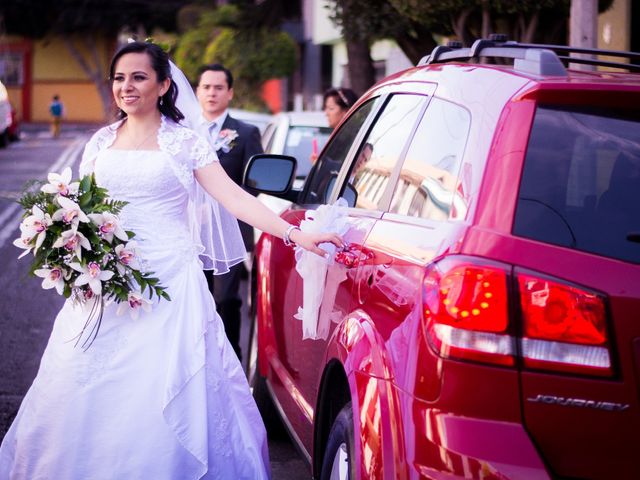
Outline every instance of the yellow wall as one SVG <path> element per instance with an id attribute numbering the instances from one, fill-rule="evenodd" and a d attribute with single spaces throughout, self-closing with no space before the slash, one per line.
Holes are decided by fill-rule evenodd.
<path id="1" fill-rule="evenodd" d="M 89 78 L 69 51 L 62 39 L 55 38 L 52 39 L 34 42 L 33 61 L 33 70 L 32 75 L 34 81 L 45 80 L 49 81 L 54 80 L 89 80 Z M 112 53 L 105 40 L 98 40 L 97 47 L 99 55 L 99 61 L 102 63 L 105 79 L 108 75 L 108 71 L 109 61 Z M 90 52 L 85 46 L 85 42 L 80 38 L 74 38 L 73 43 L 79 50 L 82 55 L 93 68 L 93 59 Z"/>
<path id="2" fill-rule="evenodd" d="M 68 122 L 103 122 L 105 119 L 101 100 L 94 82 L 89 78 L 61 39 L 34 42 L 31 103 L 32 121 L 37 122 L 48 121 L 50 117 L 48 107 L 54 94 L 58 94 L 64 105 L 64 120 Z M 112 53 L 110 43 L 103 39 L 98 44 L 99 60 L 102 64 L 104 78 L 108 77 L 109 60 Z M 83 56 L 93 68 L 93 60 L 90 52 L 79 39 L 75 39 L 74 43 L 81 52 Z"/>
<path id="3" fill-rule="evenodd" d="M 58 94 L 64 106 L 64 114 L 63 121 L 70 122 L 104 122 L 103 108 L 94 83 L 89 81 L 83 82 L 58 82 L 34 83 L 32 93 L 32 105 L 31 110 L 33 122 L 45 122 L 51 120 L 48 109 L 53 95 Z"/>

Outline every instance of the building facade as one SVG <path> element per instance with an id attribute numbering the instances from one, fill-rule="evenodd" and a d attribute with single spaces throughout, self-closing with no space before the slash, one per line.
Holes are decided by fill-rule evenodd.
<path id="1" fill-rule="evenodd" d="M 96 84 L 82 67 L 63 39 L 57 36 L 46 40 L 34 40 L 13 36 L 1 36 L 0 41 L 0 78 L 7 88 L 10 99 L 22 122 L 49 122 L 48 106 L 53 96 L 58 94 L 65 107 L 64 121 L 75 122 L 103 122 L 105 118 L 103 105 Z M 116 43 L 105 38 L 98 38 L 93 49 L 89 49 L 84 42 L 72 38 L 70 40 L 89 69 L 102 72 L 104 80 L 108 74 L 108 63 Z"/>

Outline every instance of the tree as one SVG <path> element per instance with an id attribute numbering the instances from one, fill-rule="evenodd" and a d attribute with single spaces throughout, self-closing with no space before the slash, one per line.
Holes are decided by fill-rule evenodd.
<path id="1" fill-rule="evenodd" d="M 509 39 L 525 42 L 556 43 L 567 44 L 566 31 L 570 5 L 570 0 L 331 0 L 331 18 L 340 28 L 347 44 L 349 60 L 349 73 L 352 86 L 359 91 L 373 83 L 371 61 L 368 48 L 375 40 L 386 38 L 394 40 L 412 62 L 416 63 L 437 45 L 437 39 L 442 36 L 453 37 L 469 47 L 477 38 L 486 38 L 492 33 L 506 33 Z M 599 11 L 605 11 L 612 5 L 613 0 L 599 0 Z"/>
<path id="2" fill-rule="evenodd" d="M 138 33 L 140 38 L 144 38 L 148 32 L 157 27 L 174 31 L 176 14 L 179 8 L 186 4 L 188 0 L 164 0 L 160 2 L 152 0 L 111 0 L 107 2 L 100 0 L 58 0 L 54 2 L 47 0 L 0 0 L 0 16 L 7 33 L 19 35 L 34 39 L 61 38 L 71 55 L 89 78 L 94 82 L 101 98 L 106 119 L 112 109 L 112 98 L 107 79 L 108 73 L 105 69 L 105 61 L 98 47 L 101 38 L 114 43 L 118 34 L 125 28 Z"/>
<path id="3" fill-rule="evenodd" d="M 387 0 L 400 14 L 426 27 L 434 34 L 453 36 L 468 47 L 476 38 L 486 38 L 491 33 L 504 33 L 512 40 L 528 43 L 533 42 L 567 44 L 566 30 L 570 7 L 570 0 Z M 612 6 L 613 0 L 599 0 L 599 11 L 603 12 Z"/>
<path id="4" fill-rule="evenodd" d="M 371 44 L 377 40 L 388 38 L 394 39 L 403 51 L 412 62 L 416 62 L 424 55 L 429 52 L 437 45 L 431 33 L 425 26 L 409 17 L 401 14 L 388 0 L 332 0 L 330 17 L 341 30 L 346 42 L 349 65 L 349 73 L 351 86 L 356 91 L 362 93 L 372 85 L 375 79 L 373 65 L 369 52 Z"/>
<path id="5" fill-rule="evenodd" d="M 176 62 L 189 78 L 195 81 L 200 66 L 209 63 L 222 63 L 234 73 L 234 90 L 237 95 L 236 105 L 251 110 L 267 110 L 260 94 L 262 84 L 268 79 L 288 76 L 295 71 L 297 60 L 297 45 L 290 36 L 274 27 L 266 26 L 271 21 L 268 16 L 261 19 L 255 14 L 263 7 L 252 9 L 241 9 L 234 5 L 224 5 L 217 8 L 201 10 L 196 24 L 180 38 L 175 55 Z"/>

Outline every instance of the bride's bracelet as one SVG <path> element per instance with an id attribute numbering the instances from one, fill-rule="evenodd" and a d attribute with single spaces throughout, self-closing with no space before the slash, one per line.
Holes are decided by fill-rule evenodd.
<path id="1" fill-rule="evenodd" d="M 290 237 L 291 233 L 295 230 L 300 230 L 300 228 L 299 227 L 294 225 L 290 225 L 285 232 L 283 237 L 283 241 L 286 246 L 295 246 L 295 242 L 292 241 Z"/>

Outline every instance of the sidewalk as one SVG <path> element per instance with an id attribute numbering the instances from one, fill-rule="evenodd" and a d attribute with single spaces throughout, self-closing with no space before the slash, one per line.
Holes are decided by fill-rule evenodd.
<path id="1" fill-rule="evenodd" d="M 93 123 L 66 123 L 62 122 L 61 129 L 60 138 L 73 138 L 80 134 L 94 132 L 105 124 Z M 49 123 L 20 123 L 20 139 L 31 138 L 51 138 L 50 125 Z"/>

